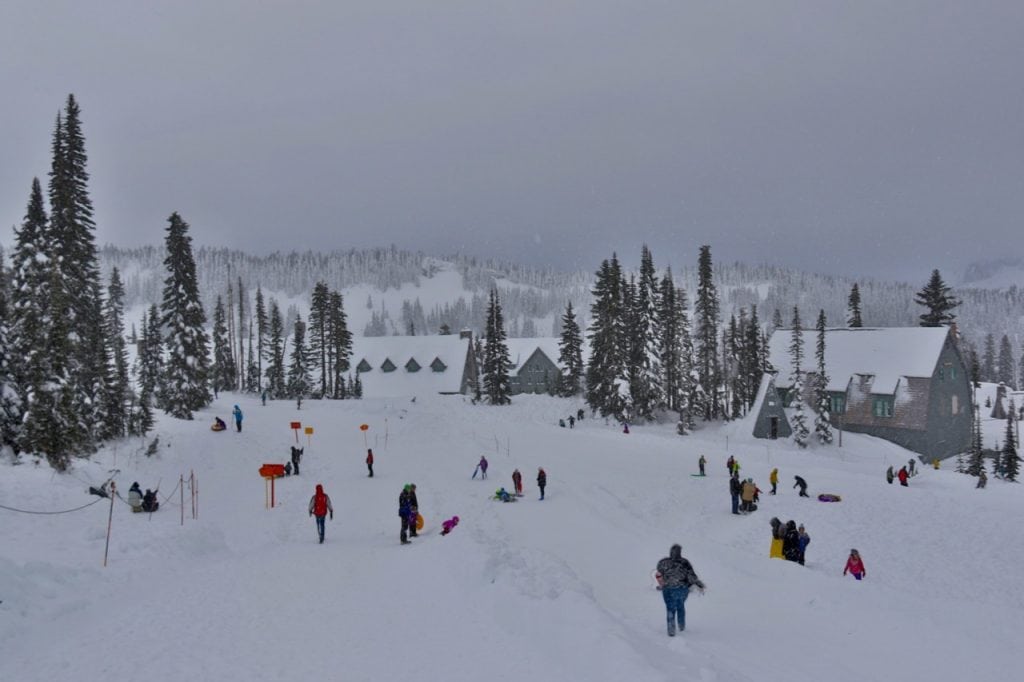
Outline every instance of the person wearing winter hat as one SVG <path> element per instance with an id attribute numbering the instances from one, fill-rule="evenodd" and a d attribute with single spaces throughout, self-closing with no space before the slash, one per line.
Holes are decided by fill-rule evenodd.
<path id="1" fill-rule="evenodd" d="M 864 577 L 866 577 L 866 569 L 857 549 L 851 549 L 849 557 L 843 572 L 844 577 L 849 572 L 859 581 Z"/>
<path id="2" fill-rule="evenodd" d="M 236 404 L 233 409 L 233 414 L 236 425 L 237 432 L 242 432 L 242 427 L 243 415 L 240 407 Z"/>
<path id="3" fill-rule="evenodd" d="M 656 569 L 656 577 L 660 587 L 666 607 L 668 636 L 675 636 L 677 625 L 680 632 L 685 631 L 685 603 L 691 586 L 695 586 L 703 593 L 705 589 L 705 585 L 696 574 L 690 562 L 681 555 L 681 548 L 680 544 L 674 544 L 670 549 L 670 554 L 658 562 Z"/>
<path id="4" fill-rule="evenodd" d="M 398 513 L 401 520 L 401 525 L 400 540 L 401 544 L 410 544 L 407 536 L 410 526 L 410 512 L 412 503 L 410 491 L 410 485 L 406 484 L 399 496 L 398 501 L 399 508 Z"/>
<path id="5" fill-rule="evenodd" d="M 329 496 L 325 493 L 321 484 L 317 484 L 315 493 L 312 497 L 309 504 L 309 514 L 316 517 L 316 521 L 320 544 L 324 543 L 325 525 L 325 518 L 329 512 L 331 520 L 333 520 L 333 508 Z"/>
<path id="6" fill-rule="evenodd" d="M 459 521 L 459 516 L 453 516 L 452 518 L 447 520 L 442 523 L 442 530 L 441 535 L 447 535 L 452 531 L 454 527 L 458 525 Z"/>

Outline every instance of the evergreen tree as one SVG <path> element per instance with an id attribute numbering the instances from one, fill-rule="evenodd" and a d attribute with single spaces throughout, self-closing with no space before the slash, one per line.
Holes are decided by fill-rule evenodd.
<path id="1" fill-rule="evenodd" d="M 164 370 L 163 353 L 164 347 L 159 312 L 156 305 L 152 304 L 143 320 L 143 333 L 140 339 L 138 354 L 138 377 L 140 396 L 140 403 L 147 402 L 150 407 L 162 407 L 165 392 L 163 382 Z"/>
<path id="2" fill-rule="evenodd" d="M 175 212 L 168 218 L 165 265 L 168 273 L 164 286 L 161 310 L 161 325 L 166 331 L 167 359 L 164 410 L 176 418 L 191 419 L 194 411 L 202 408 L 212 402 L 208 387 L 209 373 L 209 343 L 205 329 L 206 318 L 200 301 L 188 224 Z"/>
<path id="3" fill-rule="evenodd" d="M 1006 428 L 1004 436 L 1004 442 L 1001 454 L 1001 462 L 1004 480 L 1016 482 L 1019 472 L 1019 468 L 1020 458 L 1017 453 L 1016 443 L 1015 426 L 1016 415 L 1012 401 L 1011 408 L 1007 417 Z"/>
<path id="4" fill-rule="evenodd" d="M 36 452 L 36 444 L 28 437 L 24 416 L 32 411 L 32 402 L 40 395 L 50 362 L 46 354 L 49 343 L 50 327 L 49 317 L 52 277 L 50 266 L 52 262 L 52 246 L 40 183 L 34 178 L 25 217 L 20 229 L 16 230 L 11 269 L 10 315 L 8 345 L 10 352 L 8 360 L 13 392 L 5 395 L 5 421 L 3 436 L 5 443 L 9 438 L 14 451 Z"/>
<path id="5" fill-rule="evenodd" d="M 330 327 L 330 291 L 324 281 L 318 281 L 314 286 L 312 294 L 309 322 L 309 349 L 310 369 L 319 372 L 319 396 L 324 397 L 329 395 L 332 374 L 329 359 L 332 348 L 329 337 Z"/>
<path id="6" fill-rule="evenodd" d="M 248 392 L 253 393 L 259 393 L 261 390 L 260 386 L 261 382 L 258 359 L 254 338 L 254 330 L 255 324 L 254 320 L 250 318 L 248 328 L 248 350 L 245 385 Z"/>
<path id="7" fill-rule="evenodd" d="M 17 448 L 21 429 L 21 408 L 22 402 L 18 394 L 10 342 L 10 333 L 11 319 L 9 301 L 9 274 L 6 269 L 2 249 L 0 249 L 0 447 Z"/>
<path id="8" fill-rule="evenodd" d="M 745 352 L 742 370 L 746 378 L 747 394 L 747 403 L 745 408 L 749 411 L 753 407 L 763 374 L 763 367 L 765 351 L 762 342 L 762 334 L 757 312 L 757 306 L 753 305 L 751 312 L 751 316 L 745 330 L 746 339 L 745 346 Z"/>
<path id="9" fill-rule="evenodd" d="M 858 283 L 853 283 L 848 300 L 848 313 L 847 326 L 851 328 L 859 328 L 863 327 L 861 309 L 861 300 Z"/>
<path id="10" fill-rule="evenodd" d="M 996 354 L 994 337 L 990 332 L 985 338 L 981 372 L 981 380 L 985 382 L 995 382 L 997 377 L 996 362 Z"/>
<path id="11" fill-rule="evenodd" d="M 303 399 L 308 396 L 312 383 L 309 371 L 309 359 L 306 344 L 306 324 L 302 321 L 301 317 L 297 317 L 293 327 L 292 344 L 287 378 L 288 396 L 297 401 L 299 409 Z"/>
<path id="12" fill-rule="evenodd" d="M 492 288 L 487 311 L 486 332 L 486 344 L 484 349 L 483 388 L 489 403 L 493 405 L 505 405 L 511 402 L 509 395 L 509 370 L 510 363 L 500 303 L 496 289 Z"/>
<path id="13" fill-rule="evenodd" d="M 560 394 L 565 397 L 575 396 L 580 393 L 584 370 L 582 355 L 582 339 L 581 330 L 576 320 L 571 301 L 569 301 L 562 319 L 562 331 L 559 344 L 560 353 L 559 362 L 564 371 L 560 389 Z"/>
<path id="14" fill-rule="evenodd" d="M 929 327 L 936 327 L 953 322 L 956 316 L 951 312 L 961 303 L 952 295 L 950 287 L 946 286 L 938 270 L 934 269 L 928 283 L 915 295 L 915 303 L 926 308 L 927 312 L 920 315 L 920 326 Z"/>
<path id="15" fill-rule="evenodd" d="M 245 314 L 247 297 L 243 288 L 241 275 L 239 276 L 237 284 L 238 298 L 238 323 L 237 330 L 238 346 L 235 375 L 237 390 L 244 390 L 246 387 L 246 368 L 243 330 L 245 329 Z M 251 351 L 251 335 L 250 337 L 250 353 Z M 234 348 L 232 345 L 232 353 Z"/>
<path id="16" fill-rule="evenodd" d="M 1001 339 L 998 360 L 998 370 L 996 378 L 998 382 L 1003 383 L 1008 387 L 1015 388 L 1016 384 L 1015 380 L 1016 372 L 1012 350 L 1008 336 L 1004 334 Z"/>
<path id="17" fill-rule="evenodd" d="M 971 445 L 969 449 L 966 470 L 966 474 L 977 477 L 984 467 L 984 454 L 982 440 L 982 435 L 980 414 L 980 410 L 975 406 L 974 422 L 972 432 L 972 436 Z"/>
<path id="18" fill-rule="evenodd" d="M 266 372 L 268 394 L 273 399 L 285 398 L 284 337 L 284 323 L 276 300 L 271 299 L 270 304 L 269 325 L 267 349 L 268 357 L 268 366 Z"/>
<path id="19" fill-rule="evenodd" d="M 88 191 L 87 157 L 79 107 L 74 95 L 68 95 L 62 117 L 58 116 L 54 132 L 49 190 L 51 207 L 49 232 L 54 251 L 52 265 L 57 275 L 53 282 L 63 290 L 59 295 L 66 303 L 67 350 L 71 355 L 66 361 L 76 425 L 73 429 L 76 438 L 69 447 L 74 452 L 93 451 L 105 421 L 101 412 L 106 402 L 103 398 L 110 364 L 104 333 L 103 302 L 94 232 L 93 208 Z"/>
<path id="20" fill-rule="evenodd" d="M 358 372 L 357 372 L 351 388 L 350 393 L 354 399 L 361 399 L 363 396 L 363 389 L 360 377 Z"/>
<path id="21" fill-rule="evenodd" d="M 773 312 L 772 323 L 772 331 L 782 328 L 784 324 L 781 312 L 778 308 L 775 308 Z"/>
<path id="22" fill-rule="evenodd" d="M 587 401 L 588 405 L 603 416 L 613 415 L 616 419 L 623 419 L 626 405 L 623 388 L 625 372 L 625 350 L 623 322 L 623 291 L 624 285 L 617 257 L 613 255 L 611 260 L 604 260 L 597 274 L 592 294 L 591 315 L 591 324 L 588 331 L 588 338 L 590 342 L 590 357 L 586 367 Z"/>
<path id="23" fill-rule="evenodd" d="M 261 393 L 263 386 L 262 382 L 263 372 L 263 359 L 266 357 L 267 349 L 266 345 L 269 331 L 269 324 L 263 295 L 260 287 L 258 285 L 255 302 L 257 351 L 256 355 L 257 373 L 260 378 L 257 383 L 256 391 Z"/>
<path id="24" fill-rule="evenodd" d="M 212 386 L 215 394 L 233 389 L 238 381 L 235 375 L 235 364 L 230 343 L 224 306 L 222 299 L 219 295 L 216 300 L 213 317 L 213 345 L 214 357 L 212 371 Z"/>
<path id="25" fill-rule="evenodd" d="M 679 413 L 679 420 L 677 424 L 677 433 L 685 435 L 694 429 L 694 407 L 698 380 L 694 356 L 694 351 L 688 309 L 688 301 L 685 291 L 681 288 L 676 290 L 676 317 L 678 321 L 678 336 L 679 384 L 677 409 Z"/>
<path id="26" fill-rule="evenodd" d="M 713 273 L 710 246 L 705 245 L 700 247 L 698 267 L 698 285 L 695 309 L 696 337 L 696 361 L 699 387 L 697 393 L 700 403 L 697 407 L 702 410 L 705 422 L 723 416 L 720 393 L 721 375 L 718 348 L 718 332 L 720 308 L 717 290 L 713 281 Z"/>
<path id="27" fill-rule="evenodd" d="M 670 268 L 668 268 L 659 285 L 657 317 L 659 321 L 659 345 L 661 373 L 661 392 L 664 397 L 664 407 L 678 412 L 681 400 L 680 320 L 677 293 Z"/>
<path id="28" fill-rule="evenodd" d="M 817 324 L 816 357 L 817 365 L 817 375 L 815 379 L 815 393 L 816 407 L 815 432 L 820 443 L 824 445 L 832 444 L 833 439 L 832 428 L 830 422 L 830 397 L 827 389 L 829 381 L 827 373 L 825 358 L 826 346 L 826 317 L 823 308 L 819 313 Z"/>
<path id="29" fill-rule="evenodd" d="M 804 411 L 803 386 L 804 379 L 802 371 L 803 349 L 804 341 L 801 321 L 798 308 L 794 305 L 793 312 L 791 340 L 789 351 L 791 360 L 792 388 L 791 386 L 793 415 L 790 419 L 794 441 L 800 448 L 806 448 L 809 432 Z"/>
<path id="30" fill-rule="evenodd" d="M 632 299 L 631 322 L 628 328 L 630 339 L 630 367 L 632 374 L 630 378 L 630 391 L 633 419 L 652 420 L 655 412 L 666 407 L 663 381 L 661 320 L 659 316 L 659 290 L 652 255 L 648 247 L 643 244 L 639 276 Z"/>
<path id="31" fill-rule="evenodd" d="M 108 345 L 107 354 L 112 361 L 107 375 L 108 379 L 104 394 L 105 405 L 103 411 L 105 419 L 105 425 L 103 434 L 105 438 L 118 438 L 127 434 L 130 415 L 129 407 L 133 400 L 129 374 L 129 364 L 123 324 L 124 306 L 124 290 L 118 269 L 114 267 L 111 273 L 107 296 L 105 316 L 105 335 Z"/>
<path id="32" fill-rule="evenodd" d="M 329 311 L 328 318 L 329 353 L 328 361 L 332 378 L 332 392 L 336 398 L 344 398 L 346 393 L 344 385 L 344 374 L 349 371 L 350 361 L 352 350 L 352 336 L 347 326 L 347 317 L 344 311 L 343 296 L 339 291 L 332 291 L 329 295 L 328 307 Z"/>

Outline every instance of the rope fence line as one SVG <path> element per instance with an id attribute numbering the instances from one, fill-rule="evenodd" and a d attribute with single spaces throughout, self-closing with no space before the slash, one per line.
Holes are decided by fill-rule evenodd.
<path id="1" fill-rule="evenodd" d="M 69 513 L 79 511 L 95 504 L 106 498 L 97 498 L 97 499 L 87 504 L 72 509 L 57 511 L 38 511 L 26 510 L 0 505 L 0 509 L 4 509 L 10 511 L 20 513 L 39 515 L 53 515 Z"/>

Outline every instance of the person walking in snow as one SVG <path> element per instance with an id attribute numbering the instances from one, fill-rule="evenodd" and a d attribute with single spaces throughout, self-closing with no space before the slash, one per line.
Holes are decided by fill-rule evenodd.
<path id="1" fill-rule="evenodd" d="M 299 475 L 300 471 L 300 461 L 304 451 L 304 448 L 297 448 L 293 446 L 291 448 L 291 460 L 293 467 L 294 475 Z"/>
<path id="2" fill-rule="evenodd" d="M 409 542 L 407 535 L 409 531 L 411 503 L 410 485 L 406 484 L 399 496 L 398 501 L 399 508 L 398 511 L 401 521 L 401 525 L 400 540 L 401 544 L 408 544 Z"/>
<path id="3" fill-rule="evenodd" d="M 795 521 L 791 520 L 786 523 L 783 538 L 783 555 L 786 560 L 795 562 L 799 562 L 799 535 Z"/>
<path id="4" fill-rule="evenodd" d="M 546 483 L 546 473 L 543 468 L 539 468 L 537 478 L 537 484 L 539 488 L 540 492 L 540 500 L 544 500 Z"/>
<path id="5" fill-rule="evenodd" d="M 681 555 L 681 548 L 680 544 L 674 544 L 670 549 L 669 556 L 662 559 L 657 563 L 656 574 L 666 607 L 667 627 L 668 636 L 675 636 L 677 629 L 680 633 L 685 630 L 685 602 L 691 587 L 696 586 L 703 595 L 705 589 L 705 585 L 696 574 L 690 562 Z"/>
<path id="6" fill-rule="evenodd" d="M 895 477 L 894 475 L 893 466 L 890 465 L 887 470 L 886 474 L 886 478 L 887 482 L 891 485 Z"/>
<path id="7" fill-rule="evenodd" d="M 733 468 L 735 461 L 734 456 L 730 455 L 726 463 L 728 472 L 730 476 L 734 473 Z"/>
<path id="8" fill-rule="evenodd" d="M 897 475 L 901 486 L 908 487 L 908 473 L 906 467 L 901 467 Z"/>
<path id="9" fill-rule="evenodd" d="M 703 453 L 698 460 L 699 470 L 699 476 L 706 476 L 705 471 L 706 459 Z"/>
<path id="10" fill-rule="evenodd" d="M 769 481 L 772 487 L 770 494 L 775 496 L 777 492 L 778 476 L 778 468 L 773 468 L 770 474 Z"/>
<path id="11" fill-rule="evenodd" d="M 241 433 L 242 429 L 243 414 L 238 405 L 234 405 L 233 414 L 236 426 L 236 431 Z"/>
<path id="12" fill-rule="evenodd" d="M 481 456 L 478 466 L 481 473 L 482 480 L 486 480 L 487 476 L 488 462 L 485 456 Z"/>
<path id="13" fill-rule="evenodd" d="M 628 422 L 623 422 L 623 432 L 624 434 L 628 434 L 630 433 L 629 429 L 629 425 Z"/>
<path id="14" fill-rule="evenodd" d="M 517 496 L 521 496 L 523 494 L 522 489 L 522 476 L 518 469 L 515 469 L 512 475 L 515 493 Z"/>
<path id="15" fill-rule="evenodd" d="M 314 495 L 311 498 L 309 505 L 309 516 L 316 516 L 316 521 L 319 538 L 319 543 L 323 545 L 325 532 L 325 519 L 328 513 L 333 521 L 333 508 L 329 496 L 325 493 L 321 484 L 317 484 Z"/>
<path id="16" fill-rule="evenodd" d="M 583 421 L 584 419 L 585 413 L 584 411 L 581 407 L 577 412 L 577 421 Z"/>
<path id="17" fill-rule="evenodd" d="M 576 421 L 575 417 L 573 415 L 569 415 L 568 417 L 569 429 L 573 429 Z"/>
<path id="18" fill-rule="evenodd" d="M 798 476 L 794 476 L 795 481 L 794 488 L 800 487 L 799 497 L 810 497 L 807 493 L 807 482 L 802 477 Z"/>
<path id="19" fill-rule="evenodd" d="M 987 476 L 983 467 L 979 473 L 977 485 L 976 488 L 981 489 L 985 489 L 987 482 Z"/>
<path id="20" fill-rule="evenodd" d="M 374 457 L 372 451 L 372 449 L 368 448 L 368 453 L 365 462 L 368 468 L 368 477 L 373 477 L 373 471 Z"/>
<path id="21" fill-rule="evenodd" d="M 737 515 L 740 513 L 739 508 L 739 500 L 742 490 L 742 486 L 739 480 L 738 474 L 733 474 L 730 479 L 729 487 L 730 491 L 732 506 L 732 513 Z"/>
<path id="22" fill-rule="evenodd" d="M 843 572 L 844 577 L 849 571 L 858 581 L 865 577 L 866 577 L 866 569 L 860 556 L 856 549 L 851 549 L 849 557 Z"/>
<path id="23" fill-rule="evenodd" d="M 263 389 L 261 393 L 261 398 L 262 406 L 266 406 L 267 394 L 267 390 Z"/>
<path id="24" fill-rule="evenodd" d="M 806 548 L 809 544 L 810 538 L 802 524 L 798 528 L 798 557 L 797 562 L 801 565 L 805 565 L 805 554 Z"/>
<path id="25" fill-rule="evenodd" d="M 908 474 L 912 477 L 916 475 L 916 459 L 913 458 L 908 461 Z"/>

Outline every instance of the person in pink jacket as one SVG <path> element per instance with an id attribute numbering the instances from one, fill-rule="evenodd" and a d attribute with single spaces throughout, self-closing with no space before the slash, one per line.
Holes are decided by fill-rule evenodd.
<path id="1" fill-rule="evenodd" d="M 851 551 L 843 573 L 844 577 L 849 571 L 858 581 L 865 577 L 866 577 L 866 569 L 860 556 L 856 549 L 851 549 Z"/>
<path id="2" fill-rule="evenodd" d="M 441 535 L 446 535 L 450 533 L 459 522 L 459 516 L 453 516 L 452 518 L 447 520 L 442 523 L 442 529 Z"/>

